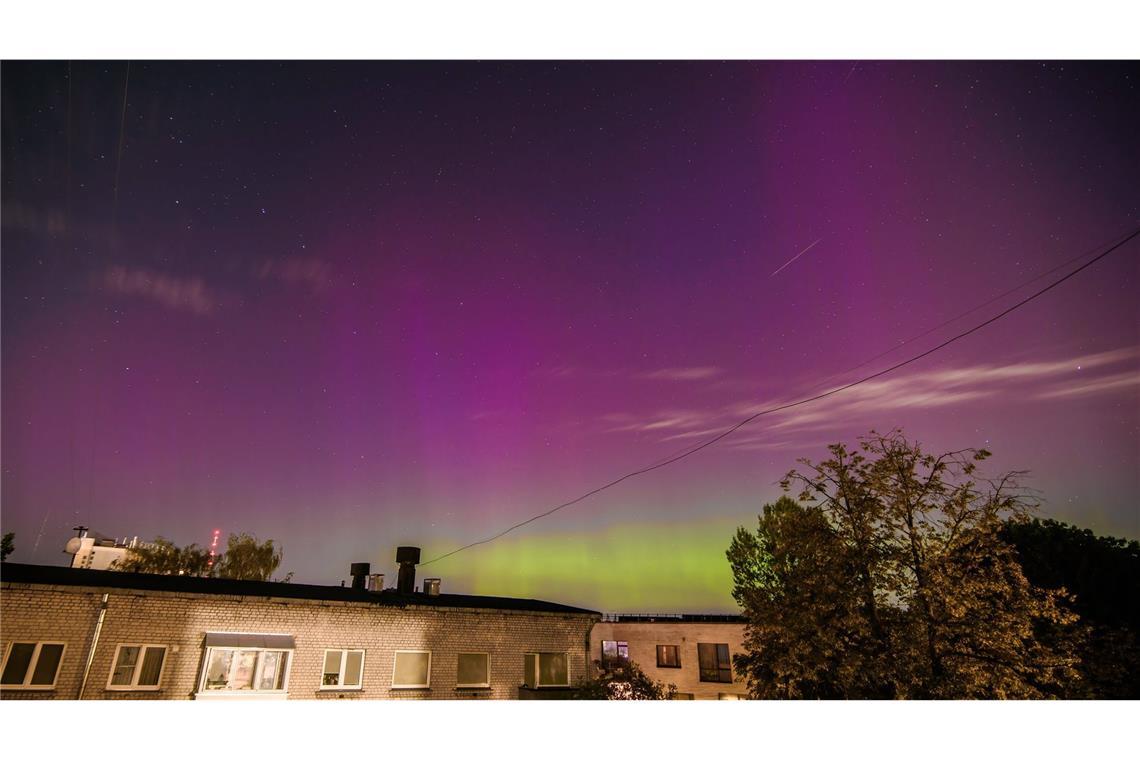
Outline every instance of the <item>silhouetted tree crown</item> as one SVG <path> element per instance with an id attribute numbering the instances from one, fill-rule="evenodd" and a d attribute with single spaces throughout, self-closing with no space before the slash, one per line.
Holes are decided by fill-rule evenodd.
<path id="1" fill-rule="evenodd" d="M 255 537 L 244 533 L 228 537 L 226 550 L 211 565 L 209 551 L 195 544 L 180 548 L 168 540 L 160 537 L 150 544 L 143 544 L 129 549 L 125 557 L 113 563 L 111 569 L 129 572 L 228 578 L 238 580 L 268 581 L 280 565 L 283 555 L 282 550 L 271 540 L 259 543 Z M 291 578 L 291 573 L 284 578 L 287 583 Z"/>
<path id="2" fill-rule="evenodd" d="M 676 685 L 654 681 L 635 663 L 624 657 L 595 660 L 594 664 L 600 674 L 598 678 L 584 681 L 578 685 L 573 698 L 583 700 L 672 700 L 676 692 Z"/>
<path id="3" fill-rule="evenodd" d="M 1077 678 L 1070 632 L 1077 617 L 1063 605 L 1064 592 L 1038 589 L 1028 582 L 1013 551 L 998 535 L 1004 519 L 1022 521 L 1031 505 L 1012 472 L 995 479 L 982 478 L 976 468 L 990 453 L 977 448 L 930 455 L 897 431 L 863 437 L 854 451 L 835 443 L 824 461 L 800 460 L 803 468 L 790 471 L 780 484 L 798 499 L 785 496 L 764 508 L 755 533 L 739 528 L 727 552 L 734 579 L 734 596 L 747 617 L 745 654 L 736 657 L 737 670 L 746 674 L 752 696 L 764 698 L 1028 698 L 1065 695 Z M 1034 633 L 1045 625 L 1052 633 L 1047 639 Z"/>
<path id="4" fill-rule="evenodd" d="M 1015 549 L 1026 576 L 1033 585 L 1066 591 L 1072 597 L 1065 603 L 1082 618 L 1078 646 L 1081 687 L 1073 696 L 1100 698 L 1140 699 L 1140 542 L 1110 537 L 1100 537 L 1087 530 L 1051 520 L 1012 522 L 1002 526 L 1001 534 Z M 1047 628 L 1043 635 L 1059 635 Z"/>

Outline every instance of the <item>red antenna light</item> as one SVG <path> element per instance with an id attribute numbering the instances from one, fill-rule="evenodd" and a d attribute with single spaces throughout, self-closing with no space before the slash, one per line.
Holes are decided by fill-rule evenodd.
<path id="1" fill-rule="evenodd" d="M 208 568 L 212 568 L 215 559 L 217 546 L 220 534 L 220 530 L 216 529 L 213 532 L 209 555 Z"/>

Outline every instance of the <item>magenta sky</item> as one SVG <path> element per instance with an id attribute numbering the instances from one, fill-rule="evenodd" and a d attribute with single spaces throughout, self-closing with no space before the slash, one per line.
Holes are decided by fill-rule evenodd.
<path id="1" fill-rule="evenodd" d="M 489 534 L 717 431 L 761 405 L 796 398 L 843 370 L 1128 230 L 1140 220 L 1137 66 L 1133 64 L 1011 63 L 131 63 L 121 158 L 117 161 L 126 63 L 66 63 L 5 63 L 3 70 L 2 525 L 17 533 L 15 561 L 53 564 L 77 521 L 105 533 L 205 543 L 214 527 L 279 540 L 297 581 L 337 583 L 355 560 L 392 574 L 395 544 L 421 544 L 426 559 Z M 982 445 L 996 452 L 990 469 L 1029 469 L 1047 515 L 1122 537 L 1140 538 L 1140 317 L 1136 242 L 1037 302 L 933 358 L 829 401 L 759 421 L 720 446 L 420 572 L 443 577 L 446 590 L 536 596 L 608 610 L 731 610 L 724 552 L 735 524 L 750 524 L 794 460 L 866 431 L 900 426 L 933 449 Z M 953 334 L 949 327 L 871 365 L 876 370 Z M 951 327 L 964 327 L 1016 300 L 1012 296 Z"/>

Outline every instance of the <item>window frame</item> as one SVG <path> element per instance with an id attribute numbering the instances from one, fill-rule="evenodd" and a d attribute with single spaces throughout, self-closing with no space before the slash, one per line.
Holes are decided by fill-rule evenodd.
<path id="1" fill-rule="evenodd" d="M 731 651 L 727 643 L 718 643 L 698 642 L 698 673 L 699 681 L 705 683 L 734 683 L 734 676 L 732 668 Z M 705 678 L 706 668 L 702 667 L 700 656 L 700 646 L 709 646 L 716 647 L 716 656 L 718 676 L 716 679 Z M 720 647 L 724 647 L 726 657 L 727 667 L 722 667 L 720 663 Z M 724 675 L 727 670 L 728 678 L 726 681 Z"/>
<path id="2" fill-rule="evenodd" d="M 525 668 L 526 656 L 534 656 L 534 670 L 530 675 L 533 679 L 533 686 L 530 688 L 564 688 L 570 686 L 572 681 L 571 666 L 571 662 L 569 652 L 561 651 L 563 652 L 524 652 L 524 672 Z M 541 658 L 543 655 L 552 656 L 561 656 L 565 658 L 566 670 L 566 683 L 544 684 L 540 682 L 541 670 Z M 524 673 L 524 684 L 528 674 Z"/>
<path id="3" fill-rule="evenodd" d="M 13 640 L 8 643 L 0 668 L 0 675 L 6 670 L 12 651 L 17 644 L 35 644 L 22 684 L 0 684 L 0 689 L 7 690 L 31 690 L 46 691 L 55 689 L 67 650 L 67 642 L 59 641 L 25 641 Z M 42 649 L 45 645 L 50 646 L 57 645 L 62 647 L 57 665 L 50 684 L 31 684 L 30 681 L 38 664 Z"/>
<path id="4" fill-rule="evenodd" d="M 457 665 L 456 672 L 456 688 L 490 688 L 490 682 L 491 661 L 489 652 L 458 652 L 456 660 Z M 482 683 L 463 683 L 459 682 L 459 666 L 458 668 L 459 657 L 463 656 L 483 656 L 486 660 L 486 681 Z"/>
<path id="5" fill-rule="evenodd" d="M 362 648 L 325 648 L 322 655 L 321 668 L 321 681 L 318 688 L 325 691 L 342 691 L 349 690 L 356 691 L 363 690 L 363 683 L 366 655 L 366 650 Z M 340 652 L 340 665 L 337 685 L 327 685 L 323 684 L 325 673 L 325 664 L 329 652 Z M 355 685 L 348 685 L 344 683 L 346 674 L 345 670 L 347 666 L 348 654 L 353 652 L 359 652 L 361 656 L 359 678 L 359 683 Z"/>
<path id="6" fill-rule="evenodd" d="M 602 640 L 601 645 L 601 660 L 603 664 L 610 661 L 621 661 L 630 662 L 628 641 L 616 640 Z M 610 655 L 606 653 L 606 644 L 613 644 L 616 654 Z"/>
<path id="7" fill-rule="evenodd" d="M 431 689 L 432 659 L 432 652 L 429 650 L 395 650 L 393 653 L 393 663 L 391 681 L 391 688 L 403 690 L 427 689 Z M 398 654 L 426 654 L 428 657 L 426 673 L 426 683 L 422 684 L 397 684 L 395 681 L 397 666 Z"/>
<path id="8" fill-rule="evenodd" d="M 678 669 L 682 668 L 681 651 L 680 645 L 659 644 L 655 645 L 656 657 L 657 662 L 656 667 L 661 668 L 674 669 Z M 663 649 L 671 649 L 675 656 L 676 664 L 666 664 L 662 662 L 661 654 Z"/>
<path id="9" fill-rule="evenodd" d="M 118 644 L 115 648 L 107 681 L 106 690 L 117 691 L 157 691 L 161 689 L 170 650 L 170 646 L 165 644 L 141 643 L 126 642 Z M 112 684 L 117 667 L 120 652 L 123 647 L 138 647 L 140 651 L 138 659 L 134 666 L 134 670 L 130 684 Z M 163 649 L 164 653 L 156 684 L 152 685 L 138 685 L 138 683 L 146 653 L 148 649 Z"/>
<path id="10" fill-rule="evenodd" d="M 195 694 L 195 698 L 227 698 L 286 697 L 289 692 L 289 680 L 294 657 L 295 649 L 267 647 L 239 646 L 206 646 L 204 650 L 201 669 Z M 214 651 L 256 652 L 257 656 L 253 674 L 251 678 L 251 684 L 257 684 L 262 677 L 265 659 L 264 652 L 282 652 L 286 657 L 281 689 L 206 689 L 206 680 L 212 655 Z M 231 662 L 230 669 L 231 673 L 235 663 Z"/>

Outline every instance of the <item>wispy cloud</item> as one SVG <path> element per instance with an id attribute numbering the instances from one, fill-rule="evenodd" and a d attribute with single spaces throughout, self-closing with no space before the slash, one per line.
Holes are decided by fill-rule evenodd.
<path id="1" fill-rule="evenodd" d="M 638 373 L 637 377 L 656 380 L 685 381 L 701 380 L 715 377 L 724 373 L 721 368 L 713 366 L 697 366 L 695 367 L 686 367 L 666 368 L 645 372 Z"/>
<path id="2" fill-rule="evenodd" d="M 102 287 L 110 293 L 126 296 L 138 296 L 152 301 L 170 310 L 187 312 L 202 316 L 209 315 L 215 311 L 218 298 L 199 277 L 179 277 L 141 269 L 132 269 L 121 266 L 113 266 L 106 270 L 101 280 Z"/>
<path id="3" fill-rule="evenodd" d="M 332 281 L 331 267 L 321 259 L 309 257 L 286 257 L 279 259 L 265 259 L 255 269 L 254 274 L 260 279 L 273 279 L 288 284 L 305 286 L 315 293 L 323 292 L 331 287 Z"/>
<path id="4" fill-rule="evenodd" d="M 935 409 L 1002 397 L 1048 400 L 1117 392 L 1140 387 L 1140 367 L 1105 375 L 1096 373 L 1104 368 L 1135 362 L 1140 356 L 1140 348 L 1132 347 L 1048 361 L 981 364 L 928 370 L 870 380 L 814 402 L 766 414 L 763 423 L 757 423 L 757 433 L 744 430 L 733 438 L 734 446 L 760 447 L 761 438 L 777 431 L 785 433 L 829 428 L 839 420 L 878 418 L 902 410 Z M 716 435 L 746 417 L 799 399 L 791 397 L 769 399 L 762 402 L 733 403 L 705 410 L 664 410 L 639 418 L 626 413 L 606 415 L 605 421 L 610 432 L 662 432 L 662 441 L 694 441 Z M 881 424 L 895 424 L 892 419 Z"/>
<path id="5" fill-rule="evenodd" d="M 1132 388 L 1140 388 L 1140 372 L 1135 370 L 1082 381 L 1065 383 L 1043 391 L 1036 396 L 1041 399 L 1055 399 L 1098 394 L 1117 391 Z"/>

